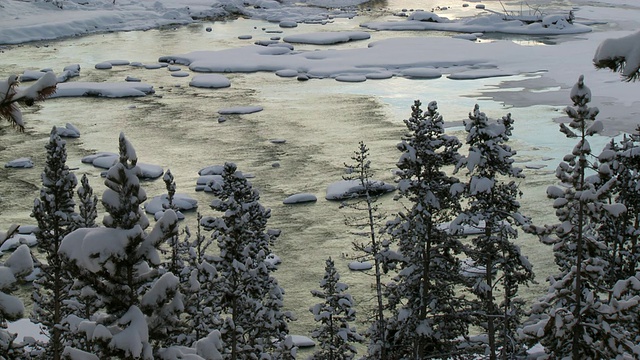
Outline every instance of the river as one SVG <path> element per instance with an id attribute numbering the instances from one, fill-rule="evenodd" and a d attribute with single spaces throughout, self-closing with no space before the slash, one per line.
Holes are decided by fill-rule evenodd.
<path id="1" fill-rule="evenodd" d="M 233 86 L 226 89 L 198 89 L 187 86 L 189 79 L 171 77 L 166 69 L 150 70 L 122 65 L 106 71 L 93 69 L 96 63 L 117 58 L 151 64 L 161 56 L 205 49 L 244 46 L 238 35 L 267 36 L 261 28 L 277 29 L 277 25 L 257 20 L 242 19 L 157 30 L 101 34 L 5 48 L 0 60 L 0 74 L 4 76 L 27 69 L 52 68 L 57 71 L 70 64 L 80 63 L 82 81 L 123 81 L 126 76 L 134 76 L 154 85 L 157 94 L 140 98 L 113 99 L 87 98 L 50 99 L 24 111 L 27 128 L 26 133 L 17 133 L 5 123 L 0 125 L 0 162 L 4 163 L 19 157 L 31 157 L 36 165 L 31 169 L 1 169 L 0 229 L 6 230 L 11 223 L 33 224 L 29 214 L 40 185 L 40 175 L 45 158 L 44 149 L 51 127 L 72 123 L 82 131 L 81 138 L 67 140 L 68 162 L 78 177 L 87 174 L 95 191 L 100 194 L 104 188 L 99 169 L 79 162 L 83 156 L 99 151 L 117 151 L 118 135 L 122 130 L 135 147 L 140 161 L 169 168 L 176 177 L 178 192 L 188 194 L 199 200 L 199 211 L 204 215 L 216 215 L 208 206 L 213 196 L 194 190 L 198 170 L 209 165 L 236 162 L 240 170 L 255 175 L 251 182 L 260 192 L 263 205 L 272 209 L 271 227 L 283 230 L 273 251 L 283 259 L 276 276 L 286 291 L 286 307 L 294 311 L 299 320 L 291 324 L 292 333 L 308 335 L 315 324 L 307 308 L 317 302 L 309 293 L 323 276 L 325 259 L 330 256 L 335 259 L 343 281 L 348 283 L 361 310 L 371 301 L 371 274 L 348 271 L 347 264 L 352 254 L 350 229 L 343 223 L 347 210 L 339 210 L 338 203 L 323 200 L 328 183 L 340 180 L 346 163 L 361 140 L 370 147 L 372 164 L 377 178 L 393 182 L 392 171 L 400 154 L 395 147 L 405 130 L 402 119 L 408 117 L 413 100 L 438 101 L 440 111 L 451 125 L 448 131 L 465 139 L 461 122 L 477 102 L 490 117 L 496 118 L 510 112 L 516 120 L 511 146 L 519 152 L 515 160 L 521 165 L 545 165 L 540 169 L 525 169 L 526 179 L 519 181 L 523 191 L 522 212 L 537 222 L 554 221 L 551 204 L 544 196 L 546 187 L 555 181 L 552 173 L 563 154 L 569 152 L 574 143 L 559 133 L 554 118 L 560 116 L 560 107 L 542 104 L 516 108 L 479 95 L 499 88 L 503 77 L 464 81 L 448 79 L 416 80 L 397 78 L 344 84 L 328 78 L 301 82 L 269 73 L 227 74 Z M 551 250 L 530 236 L 521 236 L 517 241 L 534 265 L 539 284 L 522 291 L 529 301 L 546 290 L 545 278 L 554 270 Z M 217 109 L 241 105 L 261 105 L 265 110 L 254 114 L 228 116 L 226 122 L 218 123 Z M 298 192 L 315 193 L 318 203 L 291 206 L 282 204 L 283 198 Z M 143 182 L 149 198 L 164 193 L 164 182 L 157 180 Z M 336 19 L 331 30 L 356 29 L 361 19 Z M 400 207 L 389 195 L 382 199 L 382 208 L 390 215 Z M 395 36 L 413 36 L 417 33 L 372 32 L 372 41 Z M 318 32 L 321 25 L 300 25 L 294 32 Z M 188 213 L 187 223 L 193 228 L 195 213 Z M 333 46 L 337 48 L 361 46 L 358 42 Z M 270 139 L 286 139 L 285 144 L 273 144 Z M 515 76 L 506 78 L 512 81 L 526 77 Z"/>

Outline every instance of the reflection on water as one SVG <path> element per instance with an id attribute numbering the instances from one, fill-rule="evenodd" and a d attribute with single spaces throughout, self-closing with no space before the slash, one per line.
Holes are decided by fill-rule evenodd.
<path id="1" fill-rule="evenodd" d="M 12 223 L 33 223 L 29 216 L 33 199 L 37 196 L 45 153 L 44 149 L 51 126 L 72 123 L 83 132 L 79 139 L 68 140 L 68 163 L 79 177 L 86 173 L 98 195 L 104 190 L 99 170 L 79 162 L 82 156 L 99 151 L 117 151 L 118 133 L 123 130 L 136 148 L 140 161 L 171 168 L 179 191 L 199 199 L 200 211 L 205 215 L 214 215 L 208 207 L 212 195 L 193 191 L 198 169 L 227 161 L 236 162 L 241 170 L 255 175 L 254 185 L 260 190 L 263 204 L 272 209 L 271 227 L 284 230 L 274 250 L 284 261 L 276 275 L 286 291 L 286 306 L 295 311 L 299 320 L 291 325 L 292 332 L 308 334 L 315 323 L 307 308 L 316 302 L 309 293 L 323 276 L 325 258 L 332 257 L 362 310 L 371 299 L 371 276 L 347 270 L 353 237 L 344 224 L 344 215 L 336 203 L 323 200 L 327 184 L 341 179 L 343 166 L 362 139 L 370 148 L 374 171 L 381 180 L 393 181 L 392 172 L 399 155 L 395 147 L 405 129 L 401 120 L 408 117 L 413 100 L 437 101 L 446 122 L 459 125 L 476 103 L 492 118 L 511 112 L 516 120 L 512 146 L 519 151 L 518 162 L 548 165 L 541 170 L 526 170 L 527 178 L 520 182 L 524 191 L 523 212 L 538 221 L 553 221 L 551 207 L 544 195 L 545 188 L 555 180 L 550 172 L 572 145 L 558 131 L 552 120 L 558 110 L 548 106 L 510 108 L 498 102 L 473 98 L 481 91 L 498 86 L 501 80 L 496 78 L 470 81 L 453 81 L 445 77 L 434 80 L 411 80 L 399 78 L 358 83 L 340 83 L 330 79 L 303 82 L 278 77 L 270 73 L 228 74 L 233 87 L 215 90 L 188 87 L 189 78 L 172 78 L 166 69 L 150 70 L 125 66 L 106 71 L 92 68 L 95 63 L 107 60 L 124 59 L 146 63 L 155 62 L 159 56 L 199 50 L 244 46 L 248 42 L 237 39 L 240 34 L 254 34 L 254 40 L 269 36 L 261 28 L 274 28 L 273 24 L 252 20 L 238 20 L 188 26 L 176 29 L 94 35 L 62 41 L 11 47 L 0 57 L 0 75 L 26 69 L 53 68 L 57 70 L 68 64 L 81 63 L 83 81 L 122 81 L 128 75 L 154 85 L 157 94 L 142 98 L 120 99 L 79 98 L 47 100 L 44 104 L 26 109 L 27 131 L 20 135 L 4 124 L 1 128 L 0 164 L 24 155 L 34 160 L 36 168 L 19 170 L 0 168 L 1 187 L 0 228 L 5 229 Z M 535 266 L 540 284 L 527 291 L 524 296 L 530 299 L 542 293 L 547 272 L 553 268 L 550 250 L 531 237 L 523 236 L 517 241 Z M 262 105 L 265 110 L 256 114 L 227 116 L 227 122 L 219 123 L 217 111 L 226 106 Z M 284 198 L 297 192 L 312 192 L 320 199 L 314 204 L 287 206 L 281 204 Z M 165 192 L 163 181 L 143 182 L 149 198 Z M 383 199 L 383 208 L 390 214 L 400 206 L 389 195 Z M 315 31 L 321 25 L 301 25 L 287 33 Z M 404 34 L 372 33 L 372 41 Z M 354 28 L 354 22 L 336 21 L 337 28 Z M 461 126 L 454 126 L 449 130 L 464 139 Z M 334 46 L 337 47 L 367 46 L 363 42 Z M 193 227 L 195 215 L 190 213 L 186 223 Z M 270 143 L 273 138 L 286 139 L 284 144 Z M 207 25 L 214 28 L 209 34 L 204 29 Z"/>

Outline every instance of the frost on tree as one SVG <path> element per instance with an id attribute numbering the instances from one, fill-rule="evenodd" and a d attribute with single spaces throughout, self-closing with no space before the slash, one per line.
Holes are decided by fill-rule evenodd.
<path id="1" fill-rule="evenodd" d="M 637 81 L 640 77 L 640 32 L 635 33 L 621 38 L 613 39 L 606 39 L 599 45 L 594 56 L 593 62 L 597 69 L 607 68 L 620 73 L 625 81 Z"/>
<path id="2" fill-rule="evenodd" d="M 491 122 L 476 104 L 468 119 L 464 122 L 467 133 L 466 143 L 469 148 L 468 155 L 462 157 L 456 166 L 456 170 L 467 169 L 467 180 L 464 193 L 467 205 L 451 224 L 451 232 L 462 231 L 462 225 L 479 228 L 480 234 L 471 239 L 471 244 L 466 247 L 465 253 L 476 267 L 484 269 L 483 273 L 469 279 L 470 290 L 476 297 L 472 304 L 473 321 L 487 333 L 487 349 L 482 349 L 482 353 L 488 353 L 490 359 L 515 356 L 520 350 L 514 340 L 523 312 L 524 301 L 517 298 L 519 287 L 533 282 L 534 275 L 531 264 L 512 240 L 517 238 L 517 228 L 530 222 L 519 211 L 520 206 L 518 198 L 522 195 L 514 178 L 524 178 L 521 169 L 513 166 L 515 152 L 507 143 L 512 133 L 514 121 L 509 114 L 496 121 Z"/>
<path id="3" fill-rule="evenodd" d="M 77 184 L 77 180 L 66 164 L 67 155 L 66 150 L 66 142 L 60 138 L 54 126 L 48 143 L 45 147 L 47 154 L 45 166 L 41 176 L 42 184 L 39 197 L 35 199 L 32 215 L 37 221 L 38 229 L 35 234 L 38 241 L 38 248 L 45 254 L 46 262 L 39 264 L 42 271 L 34 283 L 34 290 L 33 294 L 34 306 L 32 317 L 35 323 L 39 323 L 45 327 L 49 336 L 49 340 L 46 345 L 48 355 L 54 359 L 60 359 L 63 348 L 64 336 L 61 326 L 63 318 L 71 312 L 67 304 L 73 281 L 71 275 L 58 252 L 63 238 L 73 230 L 75 213 L 74 190 Z"/>
<path id="4" fill-rule="evenodd" d="M 24 124 L 20 105 L 32 106 L 35 101 L 41 101 L 52 94 L 56 91 L 57 78 L 53 72 L 48 72 L 28 88 L 19 88 L 19 78 L 15 75 L 11 75 L 5 80 L 0 80 L 0 118 L 3 118 L 15 127 L 22 131 L 24 130 Z"/>
<path id="5" fill-rule="evenodd" d="M 59 252 L 74 265 L 74 275 L 92 289 L 96 298 L 104 304 L 102 311 L 107 314 L 95 313 L 84 319 L 68 319 L 76 333 L 84 334 L 85 347 L 79 350 L 91 352 L 102 358 L 112 356 L 139 359 L 151 359 L 155 351 L 173 344 L 171 335 L 174 325 L 183 309 L 178 279 L 173 273 L 161 273 L 159 266 L 162 262 L 160 257 L 159 248 L 168 238 L 177 234 L 177 215 L 173 210 L 167 210 L 150 231 L 144 231 L 150 223 L 140 206 L 147 197 L 138 180 L 139 170 L 135 149 L 122 133 L 119 140 L 120 157 L 118 162 L 108 170 L 105 184 L 108 189 L 103 193 L 102 202 L 107 212 L 103 220 L 106 227 L 86 228 L 77 229 L 65 237 Z"/>
<path id="6" fill-rule="evenodd" d="M 640 297 L 640 281 L 637 273 L 630 277 L 620 279 L 610 288 L 612 281 L 606 277 L 609 232 L 600 232 L 602 209 L 608 209 L 614 214 L 621 215 L 624 209 L 611 201 L 610 192 L 615 182 L 613 176 L 603 184 L 589 174 L 590 170 L 598 174 L 598 161 L 592 154 L 588 138 L 602 130 L 603 124 L 595 119 L 599 109 L 590 107 L 591 93 L 582 75 L 569 93 L 574 105 L 566 108 L 566 112 L 570 119 L 569 126 L 561 124 L 561 130 L 567 137 L 579 139 L 572 152 L 566 155 L 556 170 L 556 176 L 564 186 L 550 186 L 546 194 L 554 200 L 553 205 L 560 223 L 543 226 L 531 226 L 531 231 L 538 235 L 543 243 L 553 245 L 555 260 L 560 272 L 549 279 L 550 285 L 548 293 L 532 306 L 530 318 L 521 330 L 522 336 L 532 344 L 538 342 L 543 345 L 549 358 L 599 359 L 640 358 L 638 316 Z"/>
<path id="7" fill-rule="evenodd" d="M 11 294 L 22 280 L 33 271 L 33 262 L 31 253 L 27 245 L 23 244 L 18 247 L 8 258 L 0 258 L 0 359 L 18 359 L 23 355 L 22 348 L 23 344 L 18 344 L 14 342 L 16 336 L 6 330 L 6 321 L 14 321 L 23 317 L 24 313 L 24 304 L 19 298 Z M 8 233 L 6 237 L 0 234 L 0 240 L 3 240 L 13 235 Z"/>
<path id="8" fill-rule="evenodd" d="M 392 344 L 393 358 L 421 359 L 430 356 L 442 356 L 453 352 L 461 337 L 467 334 L 468 316 L 461 314 L 465 306 L 465 300 L 455 293 L 455 288 L 464 285 L 457 256 L 462 250 L 462 243 L 439 225 L 450 221 L 460 210 L 460 196 L 464 187 L 457 178 L 447 175 L 444 169 L 457 163 L 459 158 L 458 149 L 462 146 L 456 137 L 445 134 L 443 117 L 437 112 L 437 102 L 429 102 L 426 112 L 421 109 L 422 102 L 415 100 L 410 118 L 403 121 L 409 132 L 396 147 L 402 154 L 397 164 L 398 188 L 399 194 L 395 200 L 406 202 L 405 211 L 399 212 L 396 218 L 388 222 L 386 230 L 397 246 L 397 250 L 388 260 L 388 265 L 396 268 L 397 274 L 388 288 L 391 315 L 388 323 L 394 335 L 387 340 Z"/>
<path id="9" fill-rule="evenodd" d="M 353 163 L 349 164 L 345 163 L 347 175 L 343 176 L 344 180 L 357 182 L 360 186 L 360 198 L 347 200 L 342 203 L 340 207 L 346 207 L 352 209 L 352 214 L 346 217 L 345 223 L 354 228 L 353 234 L 367 239 L 363 241 L 353 240 L 353 249 L 358 252 L 360 260 L 368 260 L 373 262 L 375 285 L 375 303 L 372 310 L 372 319 L 368 321 L 370 325 L 367 334 L 369 341 L 367 355 L 362 359 L 387 359 L 390 355 L 390 344 L 388 340 L 388 322 L 385 310 L 387 306 L 383 298 L 383 271 L 389 270 L 385 267 L 386 261 L 386 256 L 389 252 L 389 242 L 380 238 L 385 218 L 385 214 L 378 212 L 377 199 L 379 192 L 374 180 L 369 157 L 369 148 L 361 141 L 351 157 Z"/>
<path id="10" fill-rule="evenodd" d="M 270 211 L 262 206 L 257 192 L 233 163 L 225 163 L 222 184 L 217 183 L 213 188 L 213 194 L 218 198 L 211 203 L 212 208 L 222 214 L 209 224 L 213 228 L 212 237 L 217 243 L 219 248 L 219 256 L 215 263 L 217 275 L 212 286 L 219 301 L 214 313 L 222 321 L 220 329 L 228 359 L 260 358 L 264 359 L 291 358 L 296 350 L 288 347 L 289 342 L 285 341 L 288 331 L 287 322 L 292 319 L 292 315 L 282 310 L 283 290 L 271 274 L 275 270 L 275 266 L 265 260 L 270 251 L 270 246 L 277 236 L 277 232 L 267 231 L 267 222 L 270 217 Z"/>
<path id="11" fill-rule="evenodd" d="M 320 350 L 316 351 L 309 359 L 314 360 L 352 360 L 358 351 L 352 343 L 361 343 L 365 339 L 350 324 L 356 320 L 356 313 L 352 296 L 346 292 L 349 286 L 339 281 L 340 277 L 335 268 L 334 262 L 329 258 L 326 262 L 324 278 L 320 281 L 321 290 L 311 290 L 312 295 L 323 300 L 309 309 L 314 316 L 314 320 L 319 324 L 312 333 L 312 337 L 318 340 Z"/>

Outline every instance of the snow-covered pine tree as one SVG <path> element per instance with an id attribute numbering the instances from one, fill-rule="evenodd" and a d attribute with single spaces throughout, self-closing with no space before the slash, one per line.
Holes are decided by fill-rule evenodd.
<path id="1" fill-rule="evenodd" d="M 174 235 L 168 239 L 168 243 L 170 250 L 169 263 L 167 267 L 169 271 L 179 276 L 183 266 L 179 253 L 180 243 L 178 235 Z M 177 208 L 174 203 L 174 198 L 176 191 L 176 184 L 173 175 L 169 168 L 162 177 L 167 191 L 168 203 L 164 209 L 171 209 L 177 212 Z"/>
<path id="2" fill-rule="evenodd" d="M 20 131 L 24 131 L 24 125 L 20 105 L 32 106 L 35 101 L 41 101 L 56 92 L 57 78 L 53 72 L 48 72 L 30 86 L 23 89 L 18 89 L 19 79 L 17 75 L 11 75 L 5 80 L 0 80 L 0 119 L 4 118 L 13 126 Z"/>
<path id="3" fill-rule="evenodd" d="M 157 268 L 161 263 L 159 248 L 170 237 L 177 234 L 177 217 L 174 211 L 167 210 L 150 232 L 146 232 L 149 222 L 140 206 L 146 199 L 146 194 L 140 185 L 139 176 L 140 172 L 134 147 L 121 132 L 119 140 L 119 161 L 107 171 L 102 202 L 107 212 L 103 220 L 105 227 L 77 229 L 64 238 L 59 252 L 76 266 L 76 276 L 95 290 L 96 295 L 104 304 L 105 314 L 96 313 L 89 319 L 79 322 L 76 331 L 84 333 L 87 339 L 88 350 L 101 358 L 116 357 L 128 359 L 152 359 L 154 351 L 172 345 L 170 337 L 171 325 L 183 310 L 178 277 L 168 272 L 161 275 Z"/>
<path id="4" fill-rule="evenodd" d="M 615 182 L 608 200 L 599 210 L 600 219 L 598 231 L 607 245 L 607 252 L 603 255 L 608 264 L 605 270 L 605 281 L 608 288 L 613 287 L 619 279 L 626 279 L 635 275 L 640 258 L 640 243 L 637 235 L 640 231 L 640 126 L 634 134 L 625 134 L 619 144 L 612 139 L 598 157 L 599 165 L 596 174 L 590 177 L 598 188 L 608 184 L 611 178 L 615 178 Z"/>
<path id="5" fill-rule="evenodd" d="M 606 284 L 605 269 L 608 265 L 603 254 L 608 249 L 598 229 L 600 223 L 599 210 L 608 206 L 614 212 L 619 213 L 620 207 L 608 203 L 609 193 L 615 179 L 611 179 L 597 188 L 586 176 L 587 170 L 595 166 L 588 138 L 602 130 L 603 124 L 595 119 L 599 109 L 587 106 L 591 100 L 591 91 L 584 83 L 584 76 L 580 77 L 569 94 L 574 105 L 565 109 L 571 121 L 568 125 L 578 133 L 561 123 L 561 130 L 568 138 L 579 138 L 571 154 L 565 156 L 556 171 L 556 176 L 562 183 L 564 187 L 550 186 L 546 194 L 554 199 L 554 207 L 560 223 L 542 226 L 530 226 L 531 231 L 539 236 L 543 243 L 553 245 L 555 260 L 561 273 L 549 278 L 550 286 L 548 293 L 532 306 L 531 314 L 520 334 L 531 344 L 538 342 L 544 346 L 548 358 L 598 359 L 639 358 L 640 352 L 637 317 L 640 301 L 640 282 L 637 275 L 618 281 L 614 287 L 605 292 Z"/>
<path id="6" fill-rule="evenodd" d="M 267 222 L 270 217 L 270 210 L 264 208 L 259 202 L 260 198 L 257 192 L 233 163 L 225 163 L 222 177 L 224 181 L 213 188 L 213 194 L 218 198 L 212 202 L 211 207 L 223 214 L 210 224 L 213 229 L 212 238 L 217 242 L 219 249 L 219 256 L 215 264 L 217 271 L 213 286 L 215 293 L 219 298 L 218 308 L 212 309 L 222 322 L 220 330 L 227 354 L 225 358 L 233 360 L 254 358 L 273 359 L 281 352 L 276 348 L 283 345 L 288 332 L 287 322 L 292 319 L 292 315 L 282 310 L 282 290 L 275 279 L 271 274 L 276 268 L 265 260 L 270 252 L 269 248 L 278 233 L 267 231 Z"/>
<path id="7" fill-rule="evenodd" d="M 191 344 L 205 337 L 212 331 L 216 330 L 220 324 L 215 314 L 219 300 L 213 287 L 217 276 L 217 271 L 215 265 L 215 257 L 208 253 L 209 246 L 213 243 L 213 239 L 207 237 L 202 234 L 202 227 L 200 223 L 202 216 L 198 213 L 197 218 L 198 222 L 195 237 L 191 239 L 191 233 L 187 227 L 185 231 L 185 238 L 182 243 L 188 248 L 188 253 L 180 255 L 185 256 L 182 260 L 185 264 L 182 274 L 187 277 L 183 282 L 182 292 L 185 296 L 185 307 L 187 330 L 184 335 L 184 339 L 180 339 L 179 343 Z"/>
<path id="8" fill-rule="evenodd" d="M 369 341 L 367 354 L 363 359 L 389 359 L 390 344 L 388 340 L 388 321 L 385 311 L 388 307 L 384 300 L 382 277 L 386 260 L 386 255 L 389 251 L 387 240 L 381 239 L 379 235 L 383 232 L 383 227 L 385 215 L 379 212 L 376 193 L 377 182 L 373 178 L 373 173 L 369 156 L 369 148 L 361 140 L 357 149 L 351 157 L 353 164 L 344 163 L 347 174 L 342 179 L 349 181 L 356 181 L 360 186 L 358 197 L 343 201 L 340 207 L 347 207 L 354 210 L 353 214 L 346 217 L 346 224 L 355 228 L 354 234 L 367 238 L 366 242 L 355 240 L 353 244 L 354 250 L 359 253 L 358 257 L 373 261 L 375 288 L 375 304 L 372 310 L 373 315 L 367 334 Z"/>
<path id="9" fill-rule="evenodd" d="M 98 215 L 97 210 L 98 199 L 96 195 L 94 195 L 93 190 L 85 173 L 80 180 L 81 186 L 77 189 L 78 201 L 78 212 L 73 220 L 74 224 L 74 228 L 92 228 L 98 226 L 95 221 Z"/>
<path id="10" fill-rule="evenodd" d="M 314 352 L 309 360 L 352 360 L 358 351 L 352 343 L 362 343 L 365 339 L 350 324 L 356 320 L 356 314 L 354 301 L 351 295 L 346 292 L 348 285 L 339 281 L 340 277 L 335 267 L 334 261 L 330 258 L 326 260 L 325 274 L 320 282 L 320 290 L 311 290 L 312 295 L 324 300 L 310 308 L 310 312 L 314 315 L 314 319 L 318 324 L 311 336 L 318 340 L 320 349 Z"/>
<path id="11" fill-rule="evenodd" d="M 397 146 L 402 153 L 397 164 L 398 188 L 399 193 L 395 200 L 406 200 L 405 211 L 399 212 L 395 219 L 388 222 L 386 231 L 397 245 L 397 252 L 392 258 L 391 264 L 397 268 L 398 273 L 388 288 L 391 314 L 389 327 L 393 328 L 393 353 L 396 358 L 411 359 L 422 359 L 433 356 L 446 356 L 455 354 L 460 337 L 465 336 L 468 330 L 468 317 L 464 310 L 466 306 L 463 298 L 455 293 L 455 288 L 464 285 L 457 254 L 461 253 L 463 247 L 459 239 L 453 236 L 440 225 L 448 222 L 460 212 L 460 198 L 463 186 L 458 179 L 447 175 L 445 168 L 454 166 L 458 161 L 461 144 L 456 137 L 445 134 L 443 117 L 437 112 L 437 105 L 435 101 L 428 104 L 427 110 L 423 112 L 420 101 L 415 100 L 410 118 L 404 120 L 408 133 Z"/>
<path id="12" fill-rule="evenodd" d="M 47 153 L 45 166 L 41 176 L 42 184 L 39 197 L 35 199 L 31 216 L 35 218 L 38 225 L 38 229 L 35 234 L 38 241 L 38 248 L 45 254 L 46 262 L 39 264 L 41 271 L 34 283 L 34 290 L 33 294 L 34 306 L 32 317 L 35 323 L 42 324 L 49 339 L 46 345 L 47 350 L 43 354 L 45 358 L 59 360 L 63 351 L 65 337 L 61 328 L 62 320 L 71 312 L 65 304 L 69 299 L 69 294 L 73 280 L 66 266 L 58 252 L 63 238 L 73 230 L 75 213 L 74 190 L 77 184 L 76 176 L 72 173 L 66 164 L 67 157 L 66 142 L 59 137 L 56 127 L 52 128 L 48 142 L 45 146 Z"/>
<path id="13" fill-rule="evenodd" d="M 507 144 L 513 128 L 513 120 L 509 114 L 496 121 L 491 122 L 476 104 L 465 123 L 467 134 L 466 142 L 469 147 L 469 154 L 461 158 L 456 167 L 456 171 L 466 168 L 468 172 L 468 181 L 465 185 L 465 197 L 468 203 L 463 211 L 451 224 L 452 231 L 465 225 L 480 228 L 482 232 L 472 239 L 472 243 L 465 250 L 475 267 L 484 268 L 484 274 L 470 279 L 470 289 L 477 297 L 472 310 L 477 323 L 485 330 L 488 340 L 488 348 L 485 352 L 493 360 L 499 355 L 503 358 L 513 357 L 519 350 L 515 342 L 515 337 L 523 312 L 522 307 L 523 303 L 517 299 L 519 286 L 531 284 L 534 277 L 531 264 L 512 240 L 518 236 L 515 227 L 525 225 L 529 222 L 519 211 L 520 206 L 518 199 L 521 194 L 517 183 L 512 179 L 524 177 L 521 169 L 513 166 L 515 151 Z"/>
<path id="14" fill-rule="evenodd" d="M 27 245 L 23 244 L 18 247 L 0 266 L 0 360 L 19 359 L 23 357 L 22 344 L 17 344 L 14 342 L 16 335 L 8 332 L 6 329 L 6 321 L 13 321 L 22 318 L 24 313 L 24 304 L 19 298 L 11 294 L 22 279 L 33 271 L 33 262 L 31 253 Z M 4 240 L 14 234 L 8 233 L 6 237 L 0 234 L 0 240 Z M 19 228 L 15 226 L 15 231 Z"/>

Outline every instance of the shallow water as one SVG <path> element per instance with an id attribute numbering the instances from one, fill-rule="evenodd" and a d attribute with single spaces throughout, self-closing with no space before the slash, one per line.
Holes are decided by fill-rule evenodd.
<path id="1" fill-rule="evenodd" d="M 271 73 L 227 74 L 233 87 L 216 90 L 189 88 L 187 78 L 172 78 L 166 69 L 150 70 L 125 66 L 95 71 L 94 64 L 106 60 L 121 59 L 150 63 L 162 56 L 192 51 L 242 46 L 248 42 L 236 39 L 238 35 L 253 34 L 253 41 L 274 36 L 261 29 L 276 29 L 276 25 L 256 20 L 237 20 L 169 29 L 94 35 L 41 44 L 30 44 L 6 49 L 0 58 L 0 76 L 26 69 L 52 68 L 58 71 L 67 64 L 80 63 L 82 81 L 123 81 L 126 76 L 134 76 L 154 85 L 157 94 L 142 98 L 120 99 L 77 98 L 54 99 L 25 110 L 27 133 L 19 134 L 5 124 L 0 125 L 0 164 L 24 156 L 32 157 L 36 165 L 33 169 L 0 169 L 0 230 L 14 223 L 33 223 L 29 216 L 33 199 L 37 196 L 45 154 L 44 149 L 51 126 L 72 123 L 83 132 L 79 139 L 68 140 L 68 165 L 76 169 L 76 176 L 87 174 L 97 194 L 104 190 L 100 170 L 79 162 L 82 156 L 99 151 L 117 151 L 118 133 L 123 131 L 136 148 L 140 161 L 169 168 L 176 177 L 178 191 L 198 198 L 202 215 L 215 215 L 208 207 L 212 195 L 193 191 L 198 169 L 232 160 L 245 172 L 256 175 L 252 182 L 260 191 L 263 205 L 272 209 L 270 227 L 284 230 L 273 251 L 284 260 L 276 274 L 286 293 L 286 306 L 296 313 L 299 320 L 291 324 L 292 332 L 308 335 L 315 324 L 307 308 L 317 302 L 309 293 L 323 276 L 325 258 L 332 256 L 362 311 L 370 301 L 372 276 L 349 271 L 347 267 L 354 237 L 344 223 L 345 210 L 339 210 L 337 203 L 323 200 L 328 183 L 340 180 L 346 163 L 361 140 L 370 147 L 373 166 L 378 178 L 389 181 L 399 155 L 395 147 L 404 131 L 402 120 L 408 116 L 414 99 L 419 99 L 425 104 L 436 99 L 452 133 L 464 138 L 460 123 L 477 102 L 491 118 L 511 112 L 516 121 L 512 147 L 518 151 L 517 161 L 522 164 L 544 164 L 545 169 L 526 169 L 527 178 L 521 181 L 523 213 L 539 221 L 553 221 L 551 206 L 544 196 L 546 187 L 554 182 L 552 172 L 558 161 L 574 145 L 559 133 L 552 118 L 560 116 L 559 107 L 543 105 L 515 108 L 478 95 L 499 88 L 501 78 L 464 81 L 442 78 L 434 80 L 410 80 L 398 78 L 360 83 L 341 83 L 328 79 L 299 82 L 294 79 L 280 78 Z M 524 290 L 523 296 L 531 300 L 545 290 L 544 278 L 553 270 L 551 251 L 529 236 L 523 236 L 517 241 L 535 266 L 540 284 Z M 227 116 L 227 122 L 217 123 L 219 108 L 260 104 L 265 110 L 256 114 Z M 284 198 L 298 192 L 312 192 L 320 199 L 314 204 L 286 206 L 281 203 Z M 149 198 L 164 193 L 163 181 L 143 182 Z M 331 30 L 354 29 L 361 20 L 336 19 Z M 396 36 L 416 36 L 411 33 L 373 33 L 371 41 Z M 388 196 L 382 199 L 384 209 L 390 214 L 400 206 Z M 318 31 L 322 25 L 302 25 L 286 33 Z M 367 44 L 356 42 L 333 46 L 337 48 L 363 46 Z M 195 214 L 190 212 L 186 223 L 193 227 Z M 272 144 L 269 139 L 287 139 L 285 144 Z"/>

